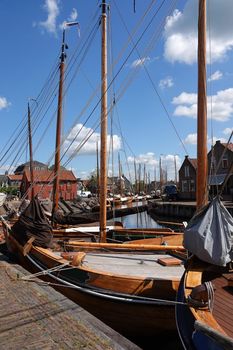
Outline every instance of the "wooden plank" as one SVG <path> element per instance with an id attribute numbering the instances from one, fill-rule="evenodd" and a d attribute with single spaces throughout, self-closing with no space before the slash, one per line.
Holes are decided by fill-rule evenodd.
<path id="1" fill-rule="evenodd" d="M 162 258 L 158 259 L 158 263 L 162 264 L 160 265 L 169 266 L 177 266 L 181 265 L 182 261 L 179 259 L 172 257 L 170 258 Z"/>
<path id="2" fill-rule="evenodd" d="M 137 244 L 128 244 L 126 243 L 122 244 L 102 243 L 94 243 L 96 242 L 91 243 L 87 242 L 83 242 L 69 241 L 70 242 L 66 245 L 79 248 L 77 247 L 90 247 L 99 248 L 120 249 L 140 250 L 167 251 L 175 251 L 173 250 L 181 251 L 185 251 L 185 248 L 182 246 L 172 245 L 168 246 L 162 245 L 157 245 Z"/>

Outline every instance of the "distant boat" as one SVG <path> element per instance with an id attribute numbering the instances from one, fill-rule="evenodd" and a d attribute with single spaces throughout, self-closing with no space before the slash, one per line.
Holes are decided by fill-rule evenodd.
<path id="1" fill-rule="evenodd" d="M 209 204 L 207 200 L 207 143 L 206 122 L 207 116 L 206 105 L 206 78 L 205 53 L 206 23 L 206 0 L 199 0 L 198 49 L 198 141 L 197 206 L 198 212 L 190 221 L 184 232 L 184 245 L 190 253 L 190 257 L 185 264 L 186 268 L 180 283 L 177 300 L 176 313 L 177 326 L 182 343 L 185 349 L 205 350 L 210 349 L 214 350 L 233 349 L 233 271 L 232 267 L 233 251 L 232 247 L 233 237 L 233 219 L 218 197 L 214 198 Z"/>

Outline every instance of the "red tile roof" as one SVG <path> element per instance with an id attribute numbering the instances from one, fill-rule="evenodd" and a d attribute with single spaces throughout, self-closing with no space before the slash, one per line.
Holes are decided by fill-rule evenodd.
<path id="1" fill-rule="evenodd" d="M 53 180 L 54 172 L 50 170 L 34 170 L 34 177 L 35 181 L 45 182 L 49 182 Z M 62 170 L 60 173 L 60 180 L 63 181 L 77 181 L 77 180 L 72 171 L 68 170 Z M 24 173 L 29 182 L 31 178 L 31 175 L 29 171 L 25 169 Z"/>
<path id="2" fill-rule="evenodd" d="M 8 178 L 12 181 L 21 181 L 23 176 L 22 174 L 17 174 L 19 175 L 11 174 L 13 175 L 8 175 Z"/>

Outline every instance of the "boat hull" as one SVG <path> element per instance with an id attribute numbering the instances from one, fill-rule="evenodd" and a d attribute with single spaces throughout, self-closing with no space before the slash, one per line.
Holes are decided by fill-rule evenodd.
<path id="1" fill-rule="evenodd" d="M 75 269 L 66 271 L 60 270 L 57 274 L 53 273 L 47 273 L 40 277 L 44 280 L 51 283 L 54 288 L 70 299 L 75 302 L 109 326 L 126 337 L 133 340 L 138 339 L 153 338 L 164 333 L 172 337 L 177 335 L 174 313 L 174 306 L 160 300 L 156 301 L 151 301 L 149 297 L 143 297 L 139 300 L 132 295 L 126 294 L 127 288 L 123 288 L 124 293 L 118 291 L 114 293 L 109 292 L 101 288 L 95 287 L 95 283 L 88 283 L 88 281 L 99 280 L 96 276 L 90 274 L 80 269 Z M 51 258 L 40 255 L 36 249 L 32 248 L 31 252 L 25 257 L 19 254 L 21 262 L 24 266 L 32 272 L 44 271 L 57 265 Z M 122 281 L 115 281 L 115 286 L 122 285 Z M 118 290 L 123 289 L 119 286 Z M 97 281 L 97 285 L 101 283 Z"/>

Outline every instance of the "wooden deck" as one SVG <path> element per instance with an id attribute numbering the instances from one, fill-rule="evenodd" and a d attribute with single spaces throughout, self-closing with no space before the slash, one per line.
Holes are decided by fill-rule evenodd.
<path id="1" fill-rule="evenodd" d="M 144 278 L 150 278 L 148 277 L 164 280 L 170 279 L 179 281 L 184 271 L 184 267 L 182 261 L 180 261 L 180 265 L 174 266 L 164 266 L 157 261 L 160 259 L 168 258 L 172 257 L 168 254 L 131 254 L 123 253 L 119 255 L 113 253 L 103 254 L 87 253 L 83 261 L 83 267 L 93 268 L 97 271 L 102 271 L 121 275 L 125 275 L 133 277 L 139 277 L 144 276 Z"/>
<path id="2" fill-rule="evenodd" d="M 216 288 L 214 296 L 214 304 L 213 313 L 221 327 L 223 328 L 227 335 L 233 338 L 233 287 L 229 287 L 228 284 L 228 280 L 223 276 L 216 278 L 212 280 L 212 282 L 215 288 Z"/>
<path id="3" fill-rule="evenodd" d="M 6 256 L 0 253 L 0 303 L 1 307 L 0 324 L 0 348 L 6 350 L 28 349 L 32 350 L 47 349 L 61 349 L 110 350 L 137 350 L 141 349 L 105 325 L 80 307 L 63 296 L 50 287 L 39 284 L 28 282 L 24 282 L 18 278 L 28 273 L 28 272 L 18 265 L 11 263 Z"/>

